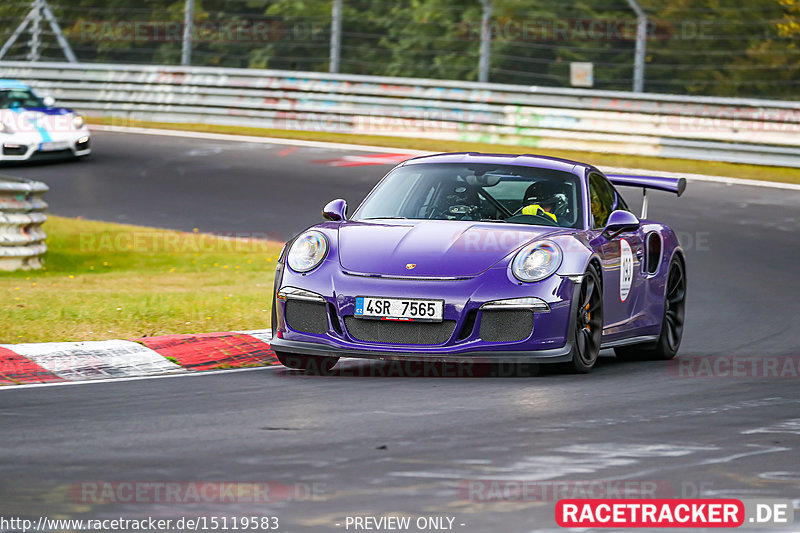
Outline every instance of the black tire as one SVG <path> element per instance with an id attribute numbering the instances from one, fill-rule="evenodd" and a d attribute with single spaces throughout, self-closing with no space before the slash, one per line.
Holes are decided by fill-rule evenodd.
<path id="1" fill-rule="evenodd" d="M 574 326 L 574 343 L 571 353 L 572 359 L 568 366 L 569 370 L 578 373 L 589 373 L 595 365 L 600 351 L 603 325 L 603 310 L 602 287 L 599 275 L 594 267 L 589 266 L 581 283 L 578 304 L 575 309 Z"/>
<path id="2" fill-rule="evenodd" d="M 305 371 L 309 373 L 322 375 L 330 373 L 334 366 L 338 363 L 339 357 L 333 357 L 295 354 L 275 351 L 275 353 L 280 363 L 289 368 L 301 370 Z"/>
<path id="3" fill-rule="evenodd" d="M 654 343 L 640 344 L 615 348 L 615 355 L 622 360 L 668 360 L 674 358 L 679 349 L 684 328 L 685 314 L 686 281 L 685 270 L 681 261 L 673 258 L 669 268 L 665 293 L 664 312 L 661 331 L 658 340 Z"/>

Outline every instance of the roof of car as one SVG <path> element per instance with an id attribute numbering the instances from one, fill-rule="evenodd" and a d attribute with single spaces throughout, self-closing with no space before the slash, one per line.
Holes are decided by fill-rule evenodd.
<path id="1" fill-rule="evenodd" d="M 0 79 L 0 89 L 30 89 L 30 86 L 24 83 L 17 80 L 9 79 Z"/>
<path id="2" fill-rule="evenodd" d="M 407 160 L 403 165 L 429 163 L 470 163 L 524 166 L 574 172 L 575 167 L 590 167 L 587 164 L 560 158 L 528 154 L 499 154 L 468 152 L 446 153 L 418 157 Z"/>

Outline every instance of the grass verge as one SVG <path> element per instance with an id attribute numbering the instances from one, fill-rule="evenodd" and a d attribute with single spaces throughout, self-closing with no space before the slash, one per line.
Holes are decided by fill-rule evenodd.
<path id="1" fill-rule="evenodd" d="M 800 169 L 684 159 L 676 159 L 579 151 L 542 150 L 529 147 L 508 145 L 452 141 L 442 141 L 419 138 L 411 138 L 308 131 L 298 131 L 202 124 L 181 124 L 110 118 L 87 118 L 89 123 L 113 126 L 151 128 L 271 137 L 315 141 L 368 145 L 404 149 L 449 152 L 469 151 L 503 153 L 532 153 L 588 162 L 600 167 L 621 167 L 724 176 L 738 178 L 791 183 L 800 183 Z"/>
<path id="2" fill-rule="evenodd" d="M 275 264 L 282 242 L 233 240 L 214 236 L 51 216 L 44 225 L 49 249 L 45 258 L 45 271 L 0 273 L 0 343 L 96 340 L 175 334 L 268 328 L 270 323 L 271 296 Z"/>

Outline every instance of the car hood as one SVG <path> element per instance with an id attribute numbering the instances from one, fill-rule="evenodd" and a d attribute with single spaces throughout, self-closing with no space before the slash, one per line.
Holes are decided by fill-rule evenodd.
<path id="1" fill-rule="evenodd" d="M 47 131 L 51 132 L 68 131 L 72 129 L 72 117 L 73 113 L 70 109 L 64 108 L 37 108 L 19 107 L 21 108 L 0 109 L 0 121 L 13 128 L 15 132 L 37 132 Z"/>
<path id="2" fill-rule="evenodd" d="M 338 248 L 340 264 L 345 271 L 392 276 L 435 277 L 471 277 L 487 269 L 525 243 L 550 234 L 561 232 L 563 228 L 477 222 L 430 220 L 396 220 L 398 221 L 352 222 L 342 223 L 339 228 Z"/>

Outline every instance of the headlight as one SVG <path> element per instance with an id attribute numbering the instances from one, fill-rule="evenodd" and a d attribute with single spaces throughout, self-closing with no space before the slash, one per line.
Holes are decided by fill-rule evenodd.
<path id="1" fill-rule="evenodd" d="M 542 280 L 553 274 L 560 266 L 562 259 L 562 252 L 558 245 L 551 241 L 539 241 L 523 248 L 517 253 L 512 262 L 512 271 L 515 277 L 521 281 L 528 282 L 533 282 Z"/>
<path id="2" fill-rule="evenodd" d="M 322 262 L 327 253 L 328 247 L 326 238 L 321 232 L 311 230 L 303 234 L 296 239 L 289 250 L 287 257 L 287 262 L 291 269 L 297 272 L 303 273 L 314 269 Z"/>
<path id="3" fill-rule="evenodd" d="M 78 115 L 74 115 L 73 120 L 73 127 L 76 129 L 81 129 L 84 125 L 84 120 L 82 116 Z"/>
<path id="4" fill-rule="evenodd" d="M 15 130 L 8 124 L 0 122 L 0 133 L 9 134 L 14 134 Z"/>

